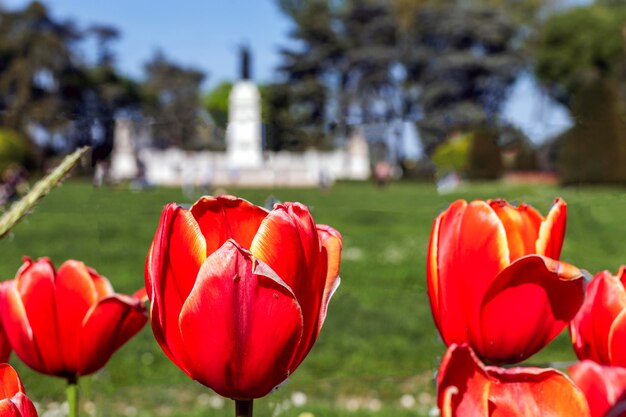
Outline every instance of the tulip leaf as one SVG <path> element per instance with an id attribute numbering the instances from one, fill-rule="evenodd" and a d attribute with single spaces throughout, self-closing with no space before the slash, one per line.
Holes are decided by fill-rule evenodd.
<path id="1" fill-rule="evenodd" d="M 83 147 L 65 157 L 63 161 L 51 172 L 45 177 L 38 181 L 26 195 L 16 202 L 12 204 L 11 208 L 0 218 L 0 239 L 4 237 L 34 206 L 54 188 L 59 185 L 70 171 L 90 149 L 90 147 Z"/>

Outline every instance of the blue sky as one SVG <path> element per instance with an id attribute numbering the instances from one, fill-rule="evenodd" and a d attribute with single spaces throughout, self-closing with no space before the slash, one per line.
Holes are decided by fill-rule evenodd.
<path id="1" fill-rule="evenodd" d="M 279 64 L 278 46 L 286 44 L 290 24 L 288 19 L 279 12 L 274 0 L 183 0 L 179 1 L 153 0 L 43 0 L 56 18 L 70 18 L 83 27 L 96 23 L 105 23 L 115 26 L 122 32 L 122 36 L 113 47 L 117 54 L 119 68 L 125 73 L 134 77 L 142 77 L 143 65 L 152 55 L 156 49 L 161 48 L 167 56 L 181 64 L 197 67 L 208 74 L 207 87 L 213 86 L 222 80 L 236 78 L 238 71 L 238 45 L 245 42 L 253 48 L 253 76 L 256 81 L 263 82 L 272 80 L 273 69 Z M 24 0 L 2 0 L 3 5 L 9 9 L 25 7 L 30 1 Z"/>

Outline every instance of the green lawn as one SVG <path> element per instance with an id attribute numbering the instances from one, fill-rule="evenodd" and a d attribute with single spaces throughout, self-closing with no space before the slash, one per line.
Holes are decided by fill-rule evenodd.
<path id="1" fill-rule="evenodd" d="M 481 184 L 468 186 L 455 193 L 440 196 L 431 184 L 394 184 L 382 190 L 370 184 L 338 184 L 325 194 L 315 189 L 228 190 L 259 205 L 271 194 L 283 201 L 301 201 L 309 206 L 317 222 L 330 224 L 344 235 L 344 252 L 341 268 L 342 284 L 331 303 L 327 320 L 319 340 L 303 364 L 282 388 L 254 404 L 259 416 L 285 415 L 306 417 L 308 411 L 317 416 L 424 416 L 434 404 L 433 373 L 445 348 L 438 337 L 430 316 L 425 279 L 425 256 L 433 218 L 453 200 L 504 197 L 516 202 L 529 202 L 545 213 L 556 196 L 562 196 L 569 204 L 568 230 L 562 258 L 593 273 L 602 269 L 616 270 L 626 259 L 626 191 L 618 188 L 577 188 L 561 189 L 549 186 L 506 186 L 498 184 Z M 68 257 L 82 260 L 109 278 L 118 292 L 132 292 L 143 285 L 143 268 L 146 252 L 157 225 L 161 209 L 166 202 L 192 203 L 183 198 L 179 189 L 157 189 L 136 193 L 124 188 L 94 189 L 86 183 L 73 181 L 54 191 L 11 235 L 0 241 L 0 272 L 3 279 L 12 278 L 21 263 L 21 256 L 50 256 L 57 266 Z M 233 416 L 232 403 L 222 401 L 209 390 L 191 381 L 165 357 L 156 343 L 148 326 L 117 353 L 103 370 L 81 381 L 83 414 L 103 416 Z M 33 399 L 53 409 L 63 399 L 64 381 L 29 372 L 14 355 L 11 360 L 22 376 L 28 392 Z M 528 362 L 535 364 L 572 360 L 574 356 L 565 332 L 552 345 Z M 307 395 L 306 405 L 295 407 L 291 398 L 303 397 L 299 393 Z"/>

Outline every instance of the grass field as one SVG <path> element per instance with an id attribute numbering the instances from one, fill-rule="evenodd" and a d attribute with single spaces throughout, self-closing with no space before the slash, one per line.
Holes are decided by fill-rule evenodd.
<path id="1" fill-rule="evenodd" d="M 503 197 L 516 202 L 527 201 L 545 213 L 556 196 L 562 196 L 569 204 L 568 228 L 562 259 L 594 273 L 602 269 L 616 270 L 622 262 L 626 263 L 626 190 L 617 188 L 558 188 L 550 186 L 507 186 L 499 184 L 479 184 L 465 187 L 454 193 L 440 196 L 430 184 L 394 184 L 382 190 L 369 184 L 337 184 L 327 193 L 312 189 L 251 190 L 246 189 L 228 190 L 259 205 L 271 194 L 283 201 L 301 201 L 309 206 L 317 223 L 330 224 L 344 235 L 344 250 L 341 268 L 342 284 L 331 302 L 327 320 L 319 340 L 303 364 L 282 388 L 254 404 L 258 416 L 298 416 L 307 411 L 317 416 L 425 416 L 434 405 L 433 373 L 444 350 L 431 319 L 425 283 L 425 256 L 433 218 L 453 200 Z M 143 285 L 143 267 L 147 249 L 156 228 L 161 209 L 168 202 L 190 203 L 178 189 L 155 189 L 137 193 L 121 188 L 93 189 L 89 184 L 73 181 L 54 191 L 11 235 L 0 241 L 0 279 L 11 279 L 20 265 L 22 254 L 34 257 L 49 256 L 57 266 L 68 257 L 82 260 L 109 278 L 118 292 L 132 292 Z M 83 415 L 117 416 L 233 416 L 233 405 L 188 378 L 164 356 L 147 326 L 112 358 L 105 369 L 81 381 Z M 64 399 L 64 381 L 30 372 L 14 355 L 11 360 L 22 376 L 30 397 L 52 410 Z M 544 351 L 529 360 L 533 364 L 572 360 L 574 356 L 565 332 Z"/>

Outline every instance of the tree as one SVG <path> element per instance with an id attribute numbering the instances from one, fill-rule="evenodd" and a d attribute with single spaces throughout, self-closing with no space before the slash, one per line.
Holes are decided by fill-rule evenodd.
<path id="1" fill-rule="evenodd" d="M 157 52 L 154 56 L 144 67 L 147 75 L 144 87 L 149 98 L 148 112 L 154 117 L 155 125 L 154 133 L 156 142 L 164 146 L 176 146 L 186 148 L 192 147 L 196 131 L 197 113 L 199 106 L 199 91 L 200 85 L 204 78 L 204 74 L 196 69 L 184 67 L 170 61 L 161 53 Z"/>
<path id="2" fill-rule="evenodd" d="M 626 6 L 606 1 L 600 4 L 576 8 L 552 16 L 545 21 L 534 49 L 536 62 L 536 73 L 552 95 L 570 108 L 576 124 L 571 130 L 562 136 L 558 143 L 558 165 L 562 182 L 567 184 L 592 183 L 626 183 L 626 131 L 624 107 L 626 95 L 626 65 L 625 44 Z"/>
<path id="3" fill-rule="evenodd" d="M 626 21 L 626 7 L 607 7 L 600 5 L 574 8 L 552 16 L 546 20 L 541 29 L 537 41 L 533 46 L 536 74 L 556 99 L 568 105 L 577 91 L 588 83 L 601 78 L 622 78 L 624 66 L 624 39 L 623 26 Z"/>
<path id="4" fill-rule="evenodd" d="M 228 121 L 229 96 L 234 83 L 228 81 L 224 81 L 220 83 L 213 89 L 204 95 L 202 100 L 204 107 L 211 115 L 218 126 L 225 129 Z"/>
<path id="5" fill-rule="evenodd" d="M 486 124 L 496 125 L 499 111 L 505 99 L 509 87 L 513 82 L 524 62 L 523 57 L 514 44 L 517 26 L 501 9 L 471 6 L 465 7 L 441 6 L 424 8 L 416 15 L 412 31 L 406 38 L 411 46 L 417 50 L 417 54 L 405 55 L 411 61 L 405 61 L 409 79 L 420 91 L 415 100 L 423 115 L 420 125 L 425 146 L 428 152 L 452 131 L 459 128 L 468 129 Z"/>
<path id="6" fill-rule="evenodd" d="M 76 65 L 72 50 L 73 44 L 80 39 L 80 33 L 72 22 L 61 22 L 53 19 L 44 5 L 38 2 L 33 2 L 24 9 L 13 12 L 3 11 L 1 16 L 2 22 L 0 26 L 0 124 L 21 132 L 26 132 L 29 125 L 35 124 L 50 130 L 64 126 L 80 107 L 85 78 L 81 69 Z"/>
<path id="7" fill-rule="evenodd" d="M 459 6 L 455 1 L 428 2 L 424 1 L 384 0 L 280 0 L 279 4 L 296 25 L 291 35 L 296 47 L 283 49 L 284 64 L 280 67 L 294 91 L 294 103 L 302 103 L 297 90 L 305 86 L 320 88 L 320 94 L 304 96 L 308 99 L 326 97 L 326 101 L 308 101 L 308 109 L 322 118 L 308 117 L 308 123 L 317 125 L 323 133 L 323 123 L 336 123 L 338 137 L 346 136 L 348 122 L 361 124 L 395 119 L 416 120 L 421 117 L 422 137 L 426 139 L 426 148 L 429 152 L 454 129 L 497 123 L 497 114 L 517 73 L 524 61 L 514 42 L 518 27 L 504 12 L 502 7 Z M 500 0 L 508 5 L 512 0 Z"/>

